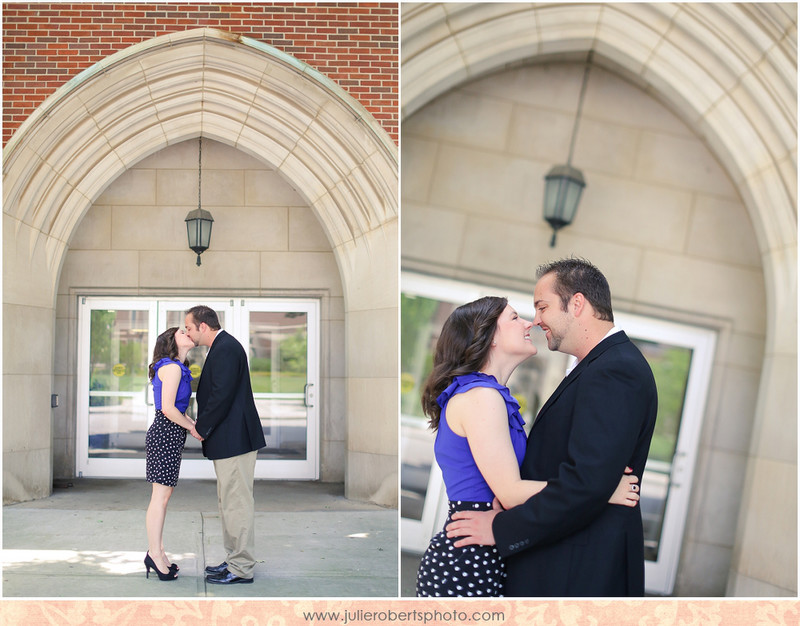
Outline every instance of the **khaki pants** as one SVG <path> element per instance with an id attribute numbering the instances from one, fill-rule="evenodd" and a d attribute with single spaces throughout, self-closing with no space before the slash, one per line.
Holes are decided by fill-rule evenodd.
<path id="1" fill-rule="evenodd" d="M 224 459 L 213 460 L 217 481 L 219 508 L 221 517 L 224 547 L 229 571 L 239 577 L 252 578 L 255 565 L 254 550 L 255 539 L 254 524 L 254 500 L 253 493 L 254 473 L 257 451 Z"/>

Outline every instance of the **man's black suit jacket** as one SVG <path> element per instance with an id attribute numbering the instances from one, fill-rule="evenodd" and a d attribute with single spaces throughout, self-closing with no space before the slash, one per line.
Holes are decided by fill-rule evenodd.
<path id="1" fill-rule="evenodd" d="M 216 336 L 209 350 L 197 388 L 196 396 L 198 408 L 197 431 L 205 439 L 202 443 L 203 454 L 210 459 L 221 459 L 236 456 L 260 449 L 266 445 L 261 424 L 254 401 L 250 380 L 247 356 L 241 344 L 231 335 L 221 329 Z"/>
<path id="2" fill-rule="evenodd" d="M 492 525 L 499 553 L 506 558 L 508 576 L 505 592 L 507 596 L 644 596 L 643 532 L 640 506 L 632 508 L 607 504 L 627 465 L 641 478 L 646 462 L 657 413 L 657 392 L 651 369 L 641 353 L 623 332 L 617 332 L 601 341 L 562 382 L 542 408 L 533 424 L 521 470 L 522 479 L 548 480 L 547 487 L 524 504 L 497 515 Z"/>

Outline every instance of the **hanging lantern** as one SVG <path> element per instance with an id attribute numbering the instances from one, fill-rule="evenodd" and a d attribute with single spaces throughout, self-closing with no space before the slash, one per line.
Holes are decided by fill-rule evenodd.
<path id="1" fill-rule="evenodd" d="M 582 172 L 571 165 L 579 122 L 582 111 L 586 88 L 593 55 L 591 49 L 587 56 L 583 79 L 580 92 L 578 106 L 574 123 L 566 165 L 556 165 L 549 170 L 545 177 L 545 185 L 543 211 L 544 218 L 550 225 L 553 230 L 550 247 L 554 247 L 558 230 L 572 223 L 577 211 L 582 192 L 586 185 Z"/>
<path id="2" fill-rule="evenodd" d="M 553 230 L 550 246 L 555 247 L 557 230 L 572 223 L 576 213 L 582 192 L 586 184 L 581 171 L 568 165 L 560 165 L 552 167 L 545 177 L 544 212 L 544 219 L 549 223 Z"/>
<path id="3" fill-rule="evenodd" d="M 210 213 L 202 208 L 191 210 L 185 219 L 186 224 L 189 248 L 193 250 L 197 255 L 196 265 L 201 266 L 201 254 L 208 249 L 210 242 L 212 227 L 214 220 Z"/>
<path id="4" fill-rule="evenodd" d="M 198 208 L 189 212 L 185 219 L 187 230 L 189 248 L 193 250 L 197 255 L 196 265 L 201 266 L 201 259 L 200 255 L 209 248 L 213 221 L 211 213 L 201 208 L 202 167 L 202 135 L 199 139 L 198 162 Z"/>

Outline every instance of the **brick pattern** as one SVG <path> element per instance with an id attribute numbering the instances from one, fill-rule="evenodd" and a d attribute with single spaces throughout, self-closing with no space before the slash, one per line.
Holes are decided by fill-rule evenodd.
<path id="1" fill-rule="evenodd" d="M 27 117 L 53 92 L 81 71 L 114 53 L 140 42 L 169 33 L 201 27 L 210 27 L 253 38 L 282 50 L 323 73 L 352 95 L 374 116 L 397 144 L 398 138 L 398 3 L 374 3 L 141 4 L 102 3 L 86 4 L 58 3 L 3 3 L 3 146 Z"/>

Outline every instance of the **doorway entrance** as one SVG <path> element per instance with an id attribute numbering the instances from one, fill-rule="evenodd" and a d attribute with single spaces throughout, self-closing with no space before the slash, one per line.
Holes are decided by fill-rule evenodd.
<path id="1" fill-rule="evenodd" d="M 154 418 L 152 387 L 148 378 L 148 368 L 157 336 L 167 328 L 184 326 L 184 311 L 201 301 L 217 311 L 222 328 L 238 339 L 248 352 L 252 388 L 267 444 L 257 455 L 256 478 L 311 480 L 319 479 L 319 413 L 316 398 L 319 387 L 319 301 L 312 299 L 197 299 L 110 298 L 83 296 L 79 299 L 77 436 L 76 465 L 79 476 L 106 477 L 142 477 L 145 473 L 145 433 Z M 200 443 L 189 436 L 184 450 L 181 478 L 214 478 L 213 464 L 202 456 Z M 195 391 L 208 348 L 198 347 L 190 351 L 188 358 L 193 377 L 193 394 L 186 414 L 196 419 Z"/>

